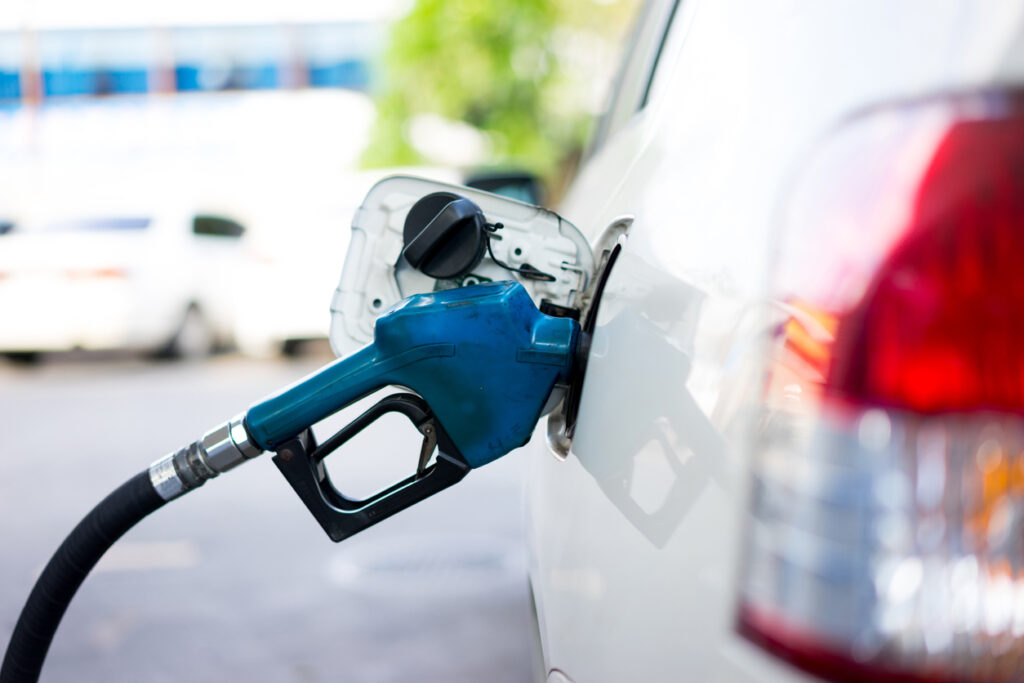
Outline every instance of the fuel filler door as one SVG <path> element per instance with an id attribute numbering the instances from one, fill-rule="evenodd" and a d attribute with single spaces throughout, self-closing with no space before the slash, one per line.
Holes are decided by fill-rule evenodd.
<path id="1" fill-rule="evenodd" d="M 411 176 L 391 176 L 380 181 L 371 189 L 353 218 L 351 238 L 340 281 L 332 299 L 331 346 L 337 356 L 344 356 L 372 341 L 375 321 L 384 312 L 410 295 L 445 290 L 485 282 L 514 280 L 522 284 L 535 303 L 545 314 L 579 318 L 586 294 L 594 279 L 595 261 L 585 237 L 574 225 L 552 211 L 485 191 Z"/>

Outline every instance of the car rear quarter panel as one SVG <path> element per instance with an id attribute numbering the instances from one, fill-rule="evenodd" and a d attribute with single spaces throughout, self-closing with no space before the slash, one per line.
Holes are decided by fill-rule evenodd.
<path id="1" fill-rule="evenodd" d="M 864 107 L 915 96 L 1021 80 L 1022 3 L 848 1 L 823 3 L 810 0 L 682 0 L 652 84 L 650 103 L 590 158 L 561 209 L 594 240 L 617 215 L 636 217 L 602 304 L 571 455 L 561 463 L 546 449 L 542 426 L 531 443 L 528 524 L 531 536 L 531 569 L 546 663 L 578 681 L 667 680 L 803 680 L 801 676 L 732 634 L 733 586 L 741 549 L 747 450 L 760 395 L 758 350 L 763 334 L 764 283 L 777 219 L 793 171 L 818 139 L 843 119 Z"/>

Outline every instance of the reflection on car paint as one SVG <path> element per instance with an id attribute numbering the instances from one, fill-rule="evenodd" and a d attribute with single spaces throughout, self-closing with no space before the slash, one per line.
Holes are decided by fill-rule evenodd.
<path id="1" fill-rule="evenodd" d="M 572 449 L 585 469 L 592 475 L 607 497 L 634 527 L 659 549 L 666 544 L 705 486 L 724 478 L 726 443 L 687 388 L 692 366 L 692 354 L 683 349 L 692 348 L 694 325 L 683 322 L 697 318 L 706 295 L 698 289 L 678 280 L 671 283 L 674 296 L 666 296 L 662 286 L 647 288 L 629 309 L 615 304 L 625 288 L 634 289 L 642 285 L 636 281 L 625 284 L 618 270 L 612 276 L 595 332 L 580 417 L 580 428 Z M 644 392 L 628 397 L 633 413 L 647 417 L 642 420 L 621 420 L 603 413 L 614 403 L 587 401 L 588 394 L 604 395 L 618 374 L 658 377 Z M 667 330 L 688 330 L 691 334 L 683 339 L 667 335 Z M 642 355 L 634 352 L 637 348 L 645 349 Z"/>

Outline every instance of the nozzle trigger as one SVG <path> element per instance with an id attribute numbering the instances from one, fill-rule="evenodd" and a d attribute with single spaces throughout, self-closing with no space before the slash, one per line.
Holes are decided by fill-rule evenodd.
<path id="1" fill-rule="evenodd" d="M 424 436 L 419 457 L 416 476 L 421 477 L 425 474 L 429 460 L 437 445 L 437 430 L 433 419 L 428 419 L 419 426 L 419 430 Z"/>

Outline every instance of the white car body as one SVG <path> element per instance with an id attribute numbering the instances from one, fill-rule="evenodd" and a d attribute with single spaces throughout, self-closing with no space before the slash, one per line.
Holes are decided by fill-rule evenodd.
<path id="1" fill-rule="evenodd" d="M 655 0 L 618 85 L 605 130 L 559 210 L 597 245 L 605 228 L 624 215 L 635 218 L 601 305 L 571 453 L 563 462 L 546 445 L 543 420 L 530 444 L 530 480 L 527 487 L 531 577 L 546 675 L 550 681 L 816 681 L 737 635 L 734 622 L 744 513 L 750 476 L 748 440 L 761 396 L 757 315 L 767 297 L 765 286 L 780 211 L 795 170 L 827 133 L 859 110 L 896 100 L 1024 82 L 1024 2 L 849 0 L 825 3 L 808 0 L 681 0 L 673 14 L 671 1 Z"/>
<path id="2" fill-rule="evenodd" d="M 0 238 L 0 353 L 31 353 L 48 351 L 130 349 L 150 352 L 205 353 L 213 343 L 231 341 L 232 302 L 229 296 L 241 255 L 238 236 L 194 234 L 194 220 L 198 215 L 222 218 L 240 230 L 231 212 L 201 209 L 183 202 L 117 200 L 112 202 L 66 203 L 44 215 L 16 217 L 14 228 Z M 84 228 L 82 222 L 114 220 L 138 222 L 134 228 Z M 169 348 L 176 341 L 189 347 Z"/>

